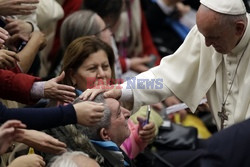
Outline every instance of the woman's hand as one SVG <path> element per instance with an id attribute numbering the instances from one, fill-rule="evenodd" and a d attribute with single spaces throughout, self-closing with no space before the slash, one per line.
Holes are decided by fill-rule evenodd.
<path id="1" fill-rule="evenodd" d="M 148 70 L 150 68 L 146 65 L 151 61 L 151 58 L 147 56 L 145 57 L 135 57 L 130 59 L 130 69 L 138 73 L 144 72 Z"/>
<path id="2" fill-rule="evenodd" d="M 34 154 L 27 154 L 29 155 L 24 155 L 17 158 L 13 160 L 11 164 L 7 167 L 45 167 L 45 163 L 43 159 L 40 155 Z"/>
<path id="3" fill-rule="evenodd" d="M 45 98 L 54 99 L 64 102 L 69 103 L 73 102 L 74 98 L 75 100 L 76 95 L 74 91 L 75 91 L 75 89 L 74 87 L 62 84 L 59 84 L 60 81 L 62 81 L 65 75 L 65 74 L 63 71 L 60 75 L 50 80 L 45 82 L 44 89 L 44 96 Z"/>
<path id="4" fill-rule="evenodd" d="M 77 122 L 82 125 L 87 126 L 92 126 L 99 122 L 102 118 L 104 115 L 103 113 L 104 109 L 104 105 L 103 103 L 99 103 L 88 101 L 83 101 L 85 102 L 80 102 L 76 104 L 73 105 L 75 109 L 77 117 Z"/>
<path id="5" fill-rule="evenodd" d="M 16 19 L 10 18 L 7 17 L 6 20 L 6 26 L 3 28 L 8 31 L 10 35 L 19 34 L 25 34 L 30 35 L 32 32 L 33 28 L 31 24 L 23 20 Z"/>
<path id="6" fill-rule="evenodd" d="M 4 16 L 13 15 L 28 15 L 32 13 L 37 7 L 36 6 L 37 3 L 39 3 L 39 0 L 1 0 L 0 3 L 0 15 Z"/>
<path id="7" fill-rule="evenodd" d="M 9 37 L 9 35 L 8 31 L 7 31 L 1 27 L 0 28 L 0 44 L 2 44 L 2 46 Z"/>
<path id="8" fill-rule="evenodd" d="M 14 120 L 10 120 L 1 125 L 0 130 L 0 155 L 6 152 L 9 147 L 11 144 L 15 139 L 19 132 L 16 131 L 18 127 L 19 128 L 27 128 L 25 127 L 27 126 L 20 122 L 22 121 Z"/>
<path id="9" fill-rule="evenodd" d="M 10 69 L 14 67 L 15 67 L 17 61 L 21 61 L 20 60 L 18 56 L 15 52 L 6 50 L 5 49 L 1 49 L 0 52 L 0 69 Z"/>
<path id="10" fill-rule="evenodd" d="M 66 152 L 66 144 L 60 141 L 45 133 L 40 131 L 23 129 L 21 129 L 17 130 L 22 132 L 17 137 L 16 141 L 23 143 L 39 151 L 47 153 L 56 154 L 61 154 L 65 152 Z"/>

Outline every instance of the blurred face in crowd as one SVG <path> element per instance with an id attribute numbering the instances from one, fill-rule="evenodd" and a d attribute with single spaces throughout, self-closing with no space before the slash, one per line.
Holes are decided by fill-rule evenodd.
<path id="1" fill-rule="evenodd" d="M 83 61 L 81 65 L 77 70 L 71 77 L 72 82 L 76 84 L 78 89 L 83 91 L 89 88 L 99 85 L 107 84 L 107 79 L 108 81 L 111 77 L 111 69 L 106 52 L 103 50 L 99 50 L 96 52 L 91 54 Z"/>
<path id="2" fill-rule="evenodd" d="M 244 33 L 245 29 L 245 24 L 243 20 L 239 21 L 233 20 L 234 16 L 225 15 L 217 13 L 218 12 L 213 11 L 202 5 L 201 5 L 197 13 L 196 20 L 198 29 L 200 32 L 205 38 L 205 43 L 207 47 L 212 46 L 213 46 L 216 51 L 220 53 L 225 54 L 229 53 L 238 43 L 242 37 Z"/>
<path id="3" fill-rule="evenodd" d="M 111 33 L 109 25 L 106 25 L 102 18 L 98 15 L 96 13 L 95 17 L 96 21 L 99 25 L 100 27 L 100 31 L 95 34 L 103 41 L 107 43 L 111 46 L 111 39 L 112 33 Z"/>

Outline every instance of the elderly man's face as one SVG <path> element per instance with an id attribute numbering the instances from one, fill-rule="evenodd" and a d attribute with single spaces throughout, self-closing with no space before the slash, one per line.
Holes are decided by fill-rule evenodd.
<path id="1" fill-rule="evenodd" d="M 124 108 L 120 106 L 120 104 L 117 100 L 109 98 L 105 100 L 107 104 L 110 109 L 111 113 L 111 124 L 109 128 L 108 127 L 107 132 L 113 142 L 114 142 L 119 146 L 123 143 L 125 139 L 129 137 L 130 133 L 130 131 L 128 127 L 127 121 L 130 115 L 130 112 Z"/>
<path id="2" fill-rule="evenodd" d="M 212 11 L 201 5 L 197 13 L 197 15 L 196 20 L 198 29 L 200 32 L 205 38 L 205 42 L 206 46 L 213 46 L 216 51 L 223 54 L 228 54 L 237 44 L 241 37 L 241 31 L 240 29 L 236 27 L 236 23 L 232 24 L 228 23 L 229 24 L 222 24 L 221 21 L 221 17 L 219 17 L 219 14 L 213 11 Z"/>

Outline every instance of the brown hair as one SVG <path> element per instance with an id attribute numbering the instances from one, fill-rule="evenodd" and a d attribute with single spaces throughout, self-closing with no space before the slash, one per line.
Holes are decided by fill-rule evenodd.
<path id="1" fill-rule="evenodd" d="M 88 58 L 90 54 L 95 53 L 100 50 L 102 50 L 107 54 L 109 63 L 111 68 L 111 81 L 115 81 L 114 64 L 114 53 L 111 47 L 107 44 L 101 40 L 96 37 L 90 36 L 86 36 L 88 37 L 80 37 L 76 39 L 71 43 L 70 43 L 65 52 L 62 62 L 62 71 L 65 71 L 65 77 L 62 83 L 73 86 L 73 84 L 70 77 L 70 71 L 72 71 L 76 72 L 83 62 Z M 112 84 L 114 83 L 109 83 Z"/>

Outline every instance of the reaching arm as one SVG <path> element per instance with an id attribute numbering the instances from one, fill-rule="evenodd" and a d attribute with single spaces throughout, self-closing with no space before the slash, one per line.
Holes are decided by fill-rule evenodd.
<path id="1" fill-rule="evenodd" d="M 50 108 L 27 108 L 9 109 L 5 107 L 1 102 L 0 105 L 0 123 L 2 123 L 8 120 L 14 119 L 19 120 L 23 123 L 26 124 L 28 129 L 32 129 L 41 130 L 58 126 L 62 125 L 73 124 L 77 122 L 76 113 L 72 105 L 62 106 Z"/>
<path id="2" fill-rule="evenodd" d="M 45 46 L 45 42 L 46 40 L 44 34 L 39 31 L 34 31 L 31 35 L 31 37 L 24 48 L 18 53 L 17 53 L 19 57 L 20 61 L 19 64 L 22 70 L 22 72 L 27 73 L 32 65 L 35 58 L 40 49 L 44 47 Z"/>
<path id="3" fill-rule="evenodd" d="M 15 139 L 17 135 L 21 135 L 22 132 L 17 132 L 17 128 L 25 128 L 26 126 L 19 121 L 17 120 L 11 120 L 7 121 L 3 124 L 0 127 L 0 155 L 4 153 L 8 149 L 10 145 Z"/>
<path id="4" fill-rule="evenodd" d="M 74 124 L 78 123 L 85 126 L 91 126 L 95 124 L 100 121 L 103 116 L 104 105 L 100 103 L 90 102 L 81 102 L 73 105 L 71 104 L 65 106 L 61 106 L 48 108 L 27 108 L 9 109 L 5 107 L 1 102 L 0 105 L 0 123 L 3 123 L 8 120 L 13 119 L 19 120 L 26 124 L 28 128 L 37 130 L 41 130 L 55 127 L 62 126 L 69 124 Z"/>
<path id="5" fill-rule="evenodd" d="M 40 131 L 23 129 L 18 129 L 19 132 L 22 132 L 17 135 L 16 141 L 23 143 L 39 151 L 47 153 L 56 154 L 60 154 L 67 151 L 66 148 L 66 144 L 63 143 L 49 135 L 45 133 Z"/>
<path id="6" fill-rule="evenodd" d="M 141 106 L 149 104 L 154 104 L 161 101 L 167 97 L 171 96 L 174 94 L 164 85 L 164 81 L 163 78 L 156 78 L 154 74 L 153 74 L 150 69 L 149 71 L 142 73 L 131 79 L 122 84 L 122 90 L 112 89 L 111 91 L 105 92 L 104 96 L 109 97 L 116 97 L 114 96 L 120 97 L 120 101 L 123 102 L 124 106 L 130 107 L 131 108 L 127 108 L 133 111 L 131 112 L 136 112 Z M 120 96 L 117 96 L 119 94 L 120 92 Z"/>
<path id="7" fill-rule="evenodd" d="M 36 8 L 36 4 L 39 3 L 39 0 L 1 0 L 0 3 L 0 15 L 6 16 L 9 15 L 28 15 L 32 13 Z M 23 4 L 25 5 L 20 5 Z M 26 5 L 29 4 L 31 5 Z"/>
<path id="8" fill-rule="evenodd" d="M 29 103 L 34 102 L 32 98 L 31 97 L 30 91 L 34 82 L 40 80 L 39 78 L 32 76 L 26 74 L 18 73 L 17 74 L 11 71 L 5 70 L 1 70 L 0 68 L 0 97 L 5 99 L 14 100 L 23 103 Z"/>
<path id="9" fill-rule="evenodd" d="M 170 90 L 164 83 L 164 79 L 162 78 L 156 78 L 152 71 L 150 70 L 140 74 L 135 77 L 128 80 L 126 82 L 121 85 L 116 85 L 106 86 L 106 88 L 97 87 L 90 89 L 88 89 L 79 96 L 84 100 L 93 100 L 96 95 L 102 92 L 105 92 L 103 97 L 109 98 L 107 97 L 112 98 L 119 99 L 124 107 L 130 110 L 132 110 L 132 113 L 138 111 L 139 108 L 144 105 L 150 104 L 154 104 L 161 101 L 166 98 L 173 95 L 173 94 Z"/>
<path id="10" fill-rule="evenodd" d="M 33 76 L 21 73 L 15 73 L 11 71 L 5 70 L 1 70 L 0 68 L 0 97 L 5 99 L 14 100 L 23 103 L 30 103 L 35 102 L 39 99 L 41 98 L 56 99 L 61 101 L 70 102 L 74 100 L 75 94 L 74 92 L 75 88 L 71 86 L 61 84 L 57 83 L 59 82 L 63 79 L 64 75 L 64 73 L 61 74 L 61 75 L 50 80 L 42 83 L 40 82 L 35 82 L 40 80 L 40 78 L 34 77 Z"/>

